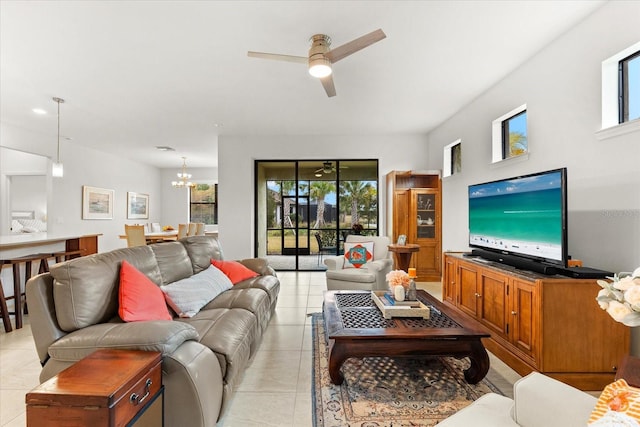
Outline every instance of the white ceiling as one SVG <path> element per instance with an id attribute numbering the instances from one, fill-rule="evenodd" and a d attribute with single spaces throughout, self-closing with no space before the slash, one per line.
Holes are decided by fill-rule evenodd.
<path id="1" fill-rule="evenodd" d="M 126 156 L 160 167 L 179 167 L 184 155 L 190 167 L 217 166 L 217 135 L 272 135 L 425 133 L 463 107 L 535 53 L 602 5 L 603 1 L 129 1 L 0 1 L 0 120 L 3 127 L 23 130 L 31 138 L 56 142 L 56 96 L 67 100 L 61 107 L 61 134 L 72 138 L 71 142 Z M 331 36 L 334 47 L 381 27 L 387 38 L 333 65 L 337 97 L 327 98 L 320 83 L 308 74 L 305 65 L 246 57 L 249 50 L 307 56 L 309 37 L 319 32 Z M 163 145 L 174 147 L 176 152 L 159 152 L 153 147 Z M 31 111 L 38 106 L 50 112 L 42 117 Z"/>

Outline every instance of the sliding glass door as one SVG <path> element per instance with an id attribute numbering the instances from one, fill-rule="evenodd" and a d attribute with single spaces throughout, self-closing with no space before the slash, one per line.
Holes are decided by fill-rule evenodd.
<path id="1" fill-rule="evenodd" d="M 357 160 L 305 161 L 295 160 L 291 161 L 256 161 L 256 228 L 256 255 L 268 258 L 271 265 L 278 270 L 324 270 L 323 257 L 340 254 L 345 236 L 351 232 L 378 235 L 378 175 L 377 160 Z"/>

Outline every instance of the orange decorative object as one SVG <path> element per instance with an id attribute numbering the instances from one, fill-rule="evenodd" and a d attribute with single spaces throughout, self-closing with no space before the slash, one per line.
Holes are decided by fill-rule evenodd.
<path id="1" fill-rule="evenodd" d="M 417 276 L 416 272 L 416 268 L 408 268 L 408 274 L 410 278 L 416 278 Z"/>

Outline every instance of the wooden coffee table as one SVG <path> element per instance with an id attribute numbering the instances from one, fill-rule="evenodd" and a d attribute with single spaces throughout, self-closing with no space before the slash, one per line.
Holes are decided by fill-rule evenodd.
<path id="1" fill-rule="evenodd" d="M 463 374 L 469 384 L 476 384 L 487 374 L 490 365 L 488 356 L 481 339 L 491 336 L 478 330 L 464 319 L 444 306 L 435 298 L 423 290 L 418 290 L 418 299 L 424 304 L 431 307 L 431 319 L 413 318 L 400 318 L 384 319 L 380 311 L 371 299 L 371 291 L 327 291 L 324 295 L 323 312 L 326 332 L 329 342 L 329 373 L 333 384 L 340 384 L 345 380 L 340 370 L 344 361 L 351 357 L 430 355 L 447 355 L 459 358 L 469 357 L 471 365 Z"/>

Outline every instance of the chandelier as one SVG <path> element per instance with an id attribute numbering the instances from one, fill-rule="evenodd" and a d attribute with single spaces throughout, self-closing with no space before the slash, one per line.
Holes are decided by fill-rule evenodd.
<path id="1" fill-rule="evenodd" d="M 197 185 L 189 180 L 192 175 L 186 172 L 186 157 L 182 157 L 183 161 L 182 172 L 177 173 L 178 181 L 172 181 L 171 185 L 175 188 L 191 188 Z"/>

